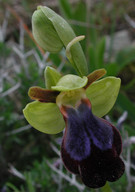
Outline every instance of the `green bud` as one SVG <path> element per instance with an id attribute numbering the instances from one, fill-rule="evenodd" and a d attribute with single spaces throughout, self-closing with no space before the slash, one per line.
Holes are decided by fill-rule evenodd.
<path id="1" fill-rule="evenodd" d="M 52 23 L 44 13 L 41 7 L 40 7 L 33 13 L 32 20 L 32 31 L 35 39 L 40 46 L 45 50 L 53 53 L 57 53 L 58 52 L 62 49 L 63 45 L 63 44 L 55 30 Z M 46 7 L 45 8 L 46 10 Z"/>
<path id="2" fill-rule="evenodd" d="M 47 7 L 43 6 L 39 6 L 37 10 L 33 13 L 32 20 L 32 29 L 34 37 L 38 44 L 45 50 L 54 53 L 58 52 L 64 47 L 66 48 L 69 43 L 76 37 L 74 32 L 70 26 L 63 18 Z M 70 52 L 72 59 L 72 63 L 71 63 L 78 73 L 82 76 L 87 75 L 88 69 L 85 57 L 79 42 L 78 42 L 72 46 L 70 50 Z"/>

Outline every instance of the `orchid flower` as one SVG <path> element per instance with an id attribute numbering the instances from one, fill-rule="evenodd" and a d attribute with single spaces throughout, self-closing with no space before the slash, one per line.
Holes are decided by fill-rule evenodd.
<path id="1" fill-rule="evenodd" d="M 96 188 L 104 186 L 107 180 L 110 181 L 115 181 L 124 173 L 124 164 L 119 156 L 121 152 L 122 146 L 121 137 L 117 129 L 110 123 L 100 117 L 106 115 L 112 107 L 117 97 L 120 85 L 120 79 L 113 77 L 107 77 L 98 81 L 95 81 L 105 74 L 105 69 L 96 70 L 87 77 L 82 78 L 75 75 L 69 74 L 62 77 L 54 68 L 46 67 L 45 76 L 54 77 L 45 85 L 51 87 L 50 89 L 45 89 L 38 87 L 31 87 L 29 91 L 29 96 L 37 101 L 28 104 L 24 110 L 24 115 L 27 120 L 33 127 L 42 132 L 49 134 L 55 134 L 61 132 L 65 127 L 65 130 L 61 147 L 61 157 L 66 168 L 72 173 L 80 175 L 84 184 L 92 188 Z"/>
<path id="2" fill-rule="evenodd" d="M 65 26 L 69 27 L 64 20 L 54 12 L 48 8 L 40 6 L 39 10 L 35 14 L 34 12 L 33 21 L 35 38 L 43 48 L 44 44 L 46 49 L 53 52 L 65 45 L 66 49 L 66 53 L 67 57 L 80 76 L 69 74 L 63 76 L 55 69 L 48 66 L 45 70 L 45 80 L 46 88 L 35 87 L 31 87 L 28 93 L 31 99 L 36 100 L 28 104 L 23 111 L 25 117 L 31 126 L 40 131 L 47 134 L 56 134 L 64 131 L 61 147 L 61 157 L 66 168 L 71 172 L 80 176 L 85 185 L 91 188 L 98 188 L 104 186 L 107 181 L 113 182 L 120 178 L 124 172 L 125 167 L 123 162 L 120 157 L 122 149 L 122 143 L 119 131 L 108 121 L 102 118 L 104 116 L 111 110 L 117 98 L 120 87 L 121 79 L 114 77 L 106 77 L 101 79 L 106 73 L 106 69 L 99 69 L 94 71 L 88 75 L 86 75 L 87 68 L 81 49 L 75 46 L 80 39 L 80 37 L 74 38 L 65 43 L 63 36 L 64 32 L 60 37 L 59 28 L 64 26 L 65 33 L 66 33 Z M 42 42 L 42 38 L 45 38 L 42 32 L 50 29 L 42 26 L 43 30 L 38 33 L 39 28 L 37 27 L 38 21 L 45 19 L 49 24 L 54 39 L 54 42 L 50 42 L 45 39 L 45 43 Z M 83 63 L 79 62 L 79 57 L 83 58 Z M 55 40 L 59 41 L 54 45 L 57 47 L 52 47 Z M 50 37 L 47 31 L 48 39 Z M 73 35 L 72 31 L 69 30 Z"/>

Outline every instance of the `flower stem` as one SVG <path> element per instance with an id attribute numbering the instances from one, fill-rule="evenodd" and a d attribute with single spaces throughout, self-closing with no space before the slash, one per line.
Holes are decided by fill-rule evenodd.
<path id="1" fill-rule="evenodd" d="M 73 45 L 78 42 L 84 39 L 86 37 L 83 35 L 81 36 L 76 37 L 71 41 L 70 41 L 66 47 L 66 55 L 70 62 L 72 63 L 72 56 L 70 50 Z"/>
<path id="2" fill-rule="evenodd" d="M 103 185 L 105 186 L 101 188 L 101 191 L 104 192 L 112 192 L 112 190 L 108 182 L 105 183 L 107 184 Z"/>

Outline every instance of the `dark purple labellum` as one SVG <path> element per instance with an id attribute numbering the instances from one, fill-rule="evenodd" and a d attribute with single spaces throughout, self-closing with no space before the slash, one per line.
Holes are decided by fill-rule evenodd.
<path id="1" fill-rule="evenodd" d="M 121 136 L 116 128 L 111 124 L 105 120 L 97 117 L 93 115 L 91 109 L 91 105 L 88 99 L 82 99 L 80 104 L 76 109 L 72 107 L 64 106 L 61 107 L 61 111 L 64 117 L 66 124 L 66 129 L 64 134 L 61 148 L 61 152 L 62 158 L 66 168 L 70 171 L 75 174 L 79 174 L 81 177 L 84 184 L 91 188 L 98 188 L 104 186 L 107 180 L 113 182 L 111 181 L 115 181 L 122 176 L 125 168 L 123 161 L 121 160 L 119 156 L 121 152 L 122 148 Z"/>

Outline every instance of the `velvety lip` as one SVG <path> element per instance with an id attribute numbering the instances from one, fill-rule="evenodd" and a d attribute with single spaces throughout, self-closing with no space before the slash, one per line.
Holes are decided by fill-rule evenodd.
<path id="1" fill-rule="evenodd" d="M 65 167 L 71 172 L 75 174 L 79 174 L 82 180 L 85 185 L 91 188 L 97 188 L 101 187 L 105 185 L 106 181 L 111 181 L 111 182 L 115 181 L 122 176 L 124 171 L 125 167 L 123 162 L 119 156 L 121 152 L 122 148 L 121 136 L 116 128 L 111 124 L 105 120 L 97 117 L 92 114 L 90 101 L 87 99 L 82 99 L 78 107 L 77 108 L 62 106 L 61 111 L 64 117 L 66 124 L 66 129 L 63 138 L 61 149 L 61 154 Z"/>

